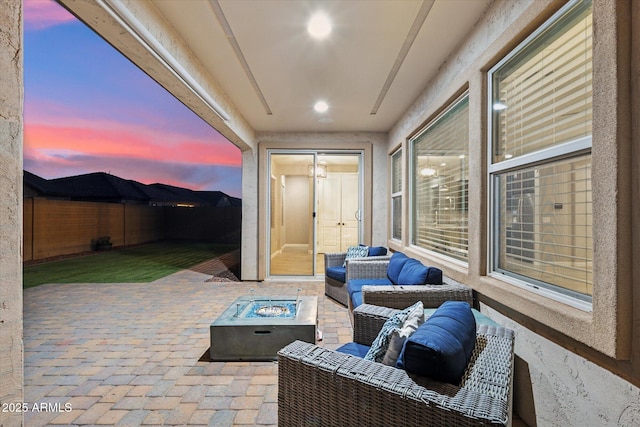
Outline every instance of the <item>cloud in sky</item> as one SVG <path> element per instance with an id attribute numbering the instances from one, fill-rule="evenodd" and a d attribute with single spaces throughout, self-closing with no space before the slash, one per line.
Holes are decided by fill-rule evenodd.
<path id="1" fill-rule="evenodd" d="M 25 35 L 25 65 L 24 168 L 47 179 L 99 171 L 108 172 L 126 179 L 132 179 L 145 183 L 159 182 L 199 190 L 220 190 L 237 197 L 241 196 L 241 153 L 236 147 L 75 18 L 65 21 L 64 14 L 71 16 L 61 7 L 51 1 L 29 0 L 25 3 Z M 49 14 L 42 11 L 56 11 Z"/>
<path id="2" fill-rule="evenodd" d="M 24 22 L 25 31 L 36 30 L 40 30 L 62 24 L 73 22 L 77 19 L 62 7 L 50 0 L 23 0 Z"/>

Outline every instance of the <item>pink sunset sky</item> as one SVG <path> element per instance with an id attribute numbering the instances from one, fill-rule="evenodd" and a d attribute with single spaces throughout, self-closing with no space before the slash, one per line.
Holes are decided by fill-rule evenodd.
<path id="1" fill-rule="evenodd" d="M 237 197 L 241 197 L 241 152 L 237 148 L 82 23 L 52 0 L 24 0 L 25 66 L 24 141 L 24 169 L 47 179 L 97 172 L 107 172 L 125 179 L 131 179 L 148 184 L 158 182 L 198 190 L 218 190 Z"/>

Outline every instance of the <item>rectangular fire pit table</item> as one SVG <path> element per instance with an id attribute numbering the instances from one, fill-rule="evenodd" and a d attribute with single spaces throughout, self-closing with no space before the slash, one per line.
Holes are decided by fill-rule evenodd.
<path id="1" fill-rule="evenodd" d="M 311 343 L 315 343 L 317 322 L 317 296 L 288 297 L 246 296 L 235 300 L 226 311 L 213 322 L 210 327 L 210 361 L 236 361 L 247 360 L 256 361 L 277 360 L 277 351 L 295 340 L 301 340 Z"/>

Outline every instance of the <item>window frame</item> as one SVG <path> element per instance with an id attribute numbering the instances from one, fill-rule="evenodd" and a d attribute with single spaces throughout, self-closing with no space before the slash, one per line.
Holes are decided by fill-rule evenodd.
<path id="1" fill-rule="evenodd" d="M 403 159 L 403 148 L 401 147 L 390 154 L 391 168 L 391 183 L 390 187 L 391 191 L 391 203 L 390 226 L 390 234 L 391 240 L 400 243 L 403 241 L 403 201 L 404 177 L 403 168 L 404 164 Z M 396 178 L 395 173 L 394 162 L 397 155 L 399 157 L 400 169 L 398 178 L 400 181 L 400 190 L 394 192 L 394 178 Z M 396 218 L 394 208 L 394 201 L 399 198 L 400 210 L 399 218 Z M 400 234 L 397 238 L 394 233 L 394 227 L 396 219 L 400 224 Z"/>
<path id="2" fill-rule="evenodd" d="M 538 41 L 539 37 L 574 9 L 581 6 L 582 0 L 572 0 L 561 8 L 492 67 L 487 72 L 487 149 L 486 153 L 487 165 L 487 187 L 488 191 L 487 218 L 488 235 L 487 244 L 487 275 L 515 286 L 523 288 L 543 296 L 571 306 L 587 312 L 593 312 L 593 296 L 587 296 L 583 297 L 574 295 L 570 290 L 562 291 L 553 287 L 549 287 L 533 278 L 523 277 L 498 268 L 498 261 L 500 254 L 500 210 L 499 183 L 501 174 L 516 171 L 538 165 L 548 165 L 560 160 L 583 156 L 592 153 L 593 125 L 591 131 L 591 135 L 582 137 L 509 159 L 494 162 L 494 132 L 495 128 L 494 109 L 494 73 L 510 61 L 518 56 L 527 48 Z"/>
<path id="3" fill-rule="evenodd" d="M 419 138 L 448 113 L 455 108 L 466 99 L 468 103 L 468 108 L 471 109 L 470 92 L 467 88 L 444 104 L 443 108 L 423 125 L 411 136 L 407 140 L 409 157 L 408 162 L 408 204 L 409 219 L 408 242 L 409 246 L 418 251 L 422 251 L 434 257 L 439 258 L 463 267 L 468 268 L 469 264 L 469 251 L 470 247 L 469 238 L 469 225 L 468 209 L 466 214 L 467 228 L 466 234 L 467 242 L 467 260 L 462 260 L 444 253 L 432 250 L 419 245 L 415 241 L 415 233 L 417 228 L 415 210 L 416 209 L 417 191 L 415 179 L 417 166 L 415 159 L 415 141 Z M 469 159 L 470 142 L 467 140 L 467 151 L 464 155 Z M 467 207 L 469 198 L 468 185 L 466 191 Z"/>

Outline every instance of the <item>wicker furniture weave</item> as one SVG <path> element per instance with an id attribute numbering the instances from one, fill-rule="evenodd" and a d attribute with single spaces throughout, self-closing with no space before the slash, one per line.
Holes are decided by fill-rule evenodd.
<path id="1" fill-rule="evenodd" d="M 511 421 L 511 403 L 514 356 L 514 332 L 502 327 L 479 325 L 477 339 L 472 358 L 459 385 L 453 385 L 411 375 L 402 370 L 299 341 L 293 342 L 278 352 L 278 423 L 279 427 L 316 425 L 321 426 L 454 426 L 509 425 Z M 395 310 L 363 304 L 354 311 L 354 341 L 370 346 L 382 324 Z"/>
<path id="2" fill-rule="evenodd" d="M 344 305 L 347 306 L 348 302 L 348 295 L 346 289 L 346 283 L 341 282 L 325 275 L 325 295 L 326 295 Z M 345 261 L 346 252 L 339 253 L 324 253 L 324 265 L 325 269 L 329 267 L 335 267 L 343 265 Z"/>
<path id="3" fill-rule="evenodd" d="M 436 308 L 444 302 L 449 300 L 466 301 L 473 307 L 473 292 L 471 288 L 448 277 L 443 277 L 443 285 L 377 286 L 366 286 L 362 287 L 363 303 L 399 309 L 403 309 L 421 300 L 426 308 Z M 349 261 L 347 277 L 347 282 L 352 279 L 377 278 L 386 277 L 387 272 L 388 260 L 374 260 L 363 262 L 359 259 Z M 354 308 L 352 302 L 347 298 L 348 305 L 351 315 Z"/>
<path id="4" fill-rule="evenodd" d="M 348 295 L 345 283 L 325 275 L 325 295 L 335 300 L 345 306 L 348 306 Z M 337 253 L 324 253 L 324 268 L 341 266 L 345 264 L 346 252 L 341 252 Z M 375 257 L 355 258 L 347 261 L 347 266 L 355 260 L 364 262 L 379 261 L 384 260 L 389 258 L 389 256 L 373 256 Z M 347 268 L 347 282 L 349 278 L 349 268 Z"/>

